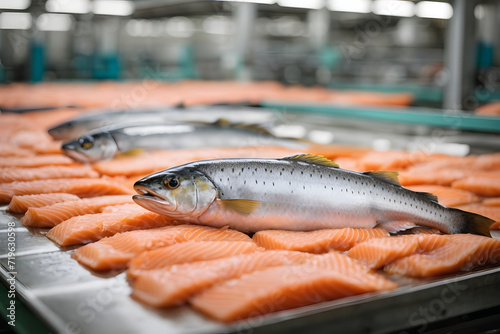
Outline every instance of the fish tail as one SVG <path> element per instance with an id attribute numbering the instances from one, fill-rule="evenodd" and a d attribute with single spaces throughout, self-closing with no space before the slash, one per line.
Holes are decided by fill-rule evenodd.
<path id="1" fill-rule="evenodd" d="M 481 215 L 453 208 L 449 208 L 454 211 L 458 211 L 463 218 L 463 223 L 460 227 L 455 233 L 467 233 L 481 235 L 491 237 L 490 230 L 491 225 L 496 221 Z"/>

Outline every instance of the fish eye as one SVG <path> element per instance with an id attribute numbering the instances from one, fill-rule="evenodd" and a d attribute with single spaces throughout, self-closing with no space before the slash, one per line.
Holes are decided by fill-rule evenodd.
<path id="1" fill-rule="evenodd" d="M 175 189 L 180 186 L 180 182 L 178 178 L 179 177 L 173 176 L 166 178 L 163 182 L 166 188 L 167 187 L 169 189 Z"/>
<path id="2" fill-rule="evenodd" d="M 79 144 L 82 148 L 88 150 L 86 149 L 91 149 L 94 145 L 94 138 L 89 136 L 84 136 L 86 137 L 83 137 L 78 140 Z"/>

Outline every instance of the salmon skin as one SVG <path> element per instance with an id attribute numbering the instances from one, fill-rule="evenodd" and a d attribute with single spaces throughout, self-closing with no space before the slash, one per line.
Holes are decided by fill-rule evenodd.
<path id="1" fill-rule="evenodd" d="M 262 108 L 243 108 L 241 107 L 236 109 L 232 106 L 227 108 L 220 106 L 202 107 L 204 108 L 190 108 L 186 109 L 180 108 L 168 107 L 141 109 L 135 109 L 115 111 L 106 111 L 96 112 L 77 117 L 71 120 L 59 124 L 49 129 L 48 132 L 54 139 L 65 140 L 69 140 L 77 138 L 84 135 L 90 131 L 110 126 L 121 124 L 154 123 L 159 124 L 193 122 L 213 122 L 223 118 L 227 119 L 232 122 L 248 122 L 273 123 L 276 116 L 271 112 L 262 110 Z"/>
<path id="2" fill-rule="evenodd" d="M 91 163 L 111 159 L 119 154 L 134 154 L 144 151 L 150 151 L 166 149 L 177 149 L 211 147 L 236 147 L 258 145 L 279 145 L 303 148 L 308 147 L 307 143 L 285 138 L 278 138 L 265 129 L 254 125 L 231 124 L 223 120 L 210 124 L 160 124 L 156 123 L 136 124 L 129 124 L 92 131 L 74 140 L 66 142 L 62 145 L 63 152 L 70 157 L 82 163 Z"/>
<path id="3" fill-rule="evenodd" d="M 152 174 L 136 182 L 134 186 L 139 195 L 134 195 L 134 201 L 145 208 L 181 221 L 217 227 L 227 226 L 245 232 L 253 232 L 272 229 L 308 231 L 322 229 L 351 227 L 356 228 L 370 228 L 378 226 L 392 232 L 418 225 L 437 229 L 445 233 L 470 233 L 490 236 L 489 228 L 493 220 L 479 215 L 444 206 L 438 203 L 436 197 L 430 194 L 414 192 L 400 186 L 396 172 L 366 172 L 362 173 L 341 169 L 332 161 L 320 156 L 307 154 L 278 159 L 224 159 L 193 162 Z"/>

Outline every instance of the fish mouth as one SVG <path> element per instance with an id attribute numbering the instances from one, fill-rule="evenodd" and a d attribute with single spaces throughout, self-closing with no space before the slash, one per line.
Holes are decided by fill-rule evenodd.
<path id="1" fill-rule="evenodd" d="M 176 211 L 177 206 L 173 204 L 160 194 L 142 185 L 135 184 L 134 188 L 138 193 L 137 195 L 133 195 L 132 199 L 138 204 L 151 211 L 163 214 Z"/>
<path id="2" fill-rule="evenodd" d="M 84 154 L 81 153 L 77 150 L 75 145 L 71 143 L 64 143 L 61 148 L 62 148 L 63 153 L 74 160 L 83 163 L 92 163 L 96 161 L 94 161 Z"/>

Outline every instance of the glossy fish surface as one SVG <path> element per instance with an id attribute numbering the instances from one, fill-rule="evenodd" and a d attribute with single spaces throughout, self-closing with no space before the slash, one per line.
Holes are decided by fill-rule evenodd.
<path id="1" fill-rule="evenodd" d="M 111 159 L 118 154 L 125 154 L 133 152 L 149 151 L 169 149 L 183 149 L 213 147 L 236 147 L 266 145 L 280 145 L 286 147 L 307 147 L 307 143 L 290 139 L 276 137 L 266 130 L 253 125 L 229 124 L 223 120 L 212 124 L 144 124 L 119 126 L 92 131 L 77 139 L 64 143 L 62 147 L 63 152 L 70 157 L 83 163 L 93 163 L 99 161 Z"/>
<path id="2" fill-rule="evenodd" d="M 494 222 L 485 217 L 440 205 L 435 197 L 426 193 L 413 192 L 400 186 L 395 172 L 355 172 L 339 168 L 334 162 L 320 156 L 307 154 L 278 159 L 227 159 L 199 161 L 168 169 L 148 176 L 136 182 L 134 188 L 140 194 L 134 196 L 134 201 L 148 209 L 178 220 L 217 227 L 227 226 L 241 231 L 250 232 L 273 229 L 308 231 L 331 228 L 371 228 L 377 225 L 392 232 L 419 225 L 438 229 L 445 233 L 471 233 L 489 236 L 489 226 Z"/>
<path id="3" fill-rule="evenodd" d="M 85 135 L 87 132 L 105 127 L 124 124 L 145 123 L 160 123 L 201 122 L 214 122 L 222 118 L 226 119 L 232 122 L 241 122 L 257 124 L 262 124 L 273 123 L 276 117 L 272 111 L 264 111 L 260 108 L 240 107 L 224 107 L 209 106 L 205 107 L 195 107 L 186 109 L 169 107 L 141 110 L 132 109 L 130 110 L 118 110 L 114 111 L 106 110 L 102 111 L 98 110 L 59 124 L 47 130 L 54 139 L 61 140 L 71 140 Z"/>

